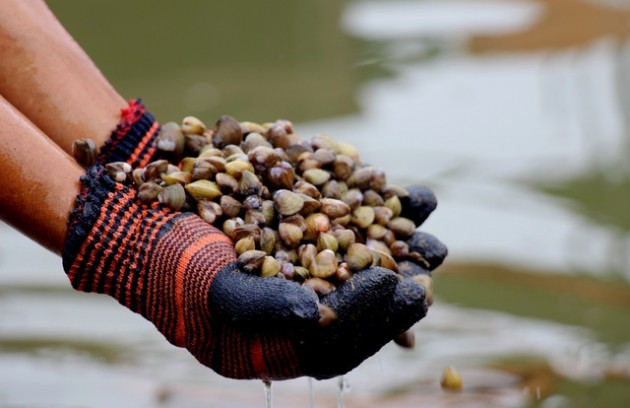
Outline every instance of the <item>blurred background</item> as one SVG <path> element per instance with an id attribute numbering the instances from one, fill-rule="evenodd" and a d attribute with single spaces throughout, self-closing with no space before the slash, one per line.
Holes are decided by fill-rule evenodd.
<path id="1" fill-rule="evenodd" d="M 346 376 L 345 407 L 627 407 L 630 400 L 630 2 L 626 0 L 413 0 L 298 1 L 108 1 L 48 0 L 49 6 L 125 98 L 141 97 L 160 122 L 177 121 L 192 113 L 211 125 L 223 112 L 242 120 L 264 122 L 284 118 L 292 120 L 302 138 L 321 132 L 356 145 L 365 161 L 386 169 L 390 182 L 401 185 L 425 184 L 436 191 L 440 206 L 421 228 L 437 236 L 450 247 L 449 259 L 434 273 L 436 300 L 427 317 L 414 327 L 417 347 L 412 352 L 390 345 Z M 59 259 L 4 225 L 0 225 L 0 407 L 264 407 L 263 386 L 259 381 L 230 381 L 199 365 L 187 352 L 169 345 L 151 324 L 104 296 L 74 292 L 68 284 Z M 311 382 L 304 378 L 274 384 L 275 407 L 308 407 L 311 389 L 316 407 L 336 407 L 338 380 Z M 442 369 L 452 363 L 463 376 L 464 391 L 456 394 L 444 393 L 438 386 Z"/>

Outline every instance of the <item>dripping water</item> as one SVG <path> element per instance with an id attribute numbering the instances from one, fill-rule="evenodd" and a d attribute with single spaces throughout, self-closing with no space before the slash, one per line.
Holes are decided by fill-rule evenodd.
<path id="1" fill-rule="evenodd" d="M 350 388 L 349 382 L 347 380 L 344 376 L 339 376 L 338 379 L 338 389 L 337 408 L 344 408 L 343 396 Z"/>
<path id="2" fill-rule="evenodd" d="M 265 396 L 265 408 L 272 408 L 273 404 L 272 395 L 272 384 L 270 380 L 263 380 Z"/>
<path id="3" fill-rule="evenodd" d="M 314 402 L 314 389 L 313 378 L 309 377 L 308 379 L 309 391 L 309 406 L 310 408 L 314 408 L 315 407 Z"/>

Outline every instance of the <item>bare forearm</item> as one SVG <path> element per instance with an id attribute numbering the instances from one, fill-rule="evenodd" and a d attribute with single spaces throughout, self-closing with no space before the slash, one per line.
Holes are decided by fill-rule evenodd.
<path id="1" fill-rule="evenodd" d="M 126 106 L 125 101 L 109 83 L 82 49 L 66 31 L 42 0 L 4 0 L 0 17 L 0 94 L 4 97 L 69 154 L 74 138 L 85 137 L 92 138 L 98 146 L 103 144 L 120 119 L 120 109 Z"/>
<path id="2" fill-rule="evenodd" d="M 5 100 L 0 97 L 0 139 L 3 143 L 0 147 L 0 177 L 2 184 L 0 191 L 0 218 L 13 226 L 32 239 L 56 253 L 60 254 L 63 247 L 66 230 L 66 221 L 79 189 L 79 178 L 84 171 L 65 153 Z"/>

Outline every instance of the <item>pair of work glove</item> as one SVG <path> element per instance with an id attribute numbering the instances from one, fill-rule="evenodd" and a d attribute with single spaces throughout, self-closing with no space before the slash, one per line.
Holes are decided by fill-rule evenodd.
<path id="1" fill-rule="evenodd" d="M 203 364 L 226 377 L 242 379 L 284 379 L 306 376 L 322 379 L 346 373 L 426 315 L 425 288 L 409 277 L 402 278 L 390 270 L 374 267 L 358 272 L 334 291 L 319 301 L 314 292 L 294 282 L 276 278 L 264 278 L 239 271 L 236 254 L 231 239 L 193 213 L 174 211 L 159 203 L 146 204 L 138 199 L 136 189 L 113 180 L 103 165 L 109 162 L 122 161 L 139 168 L 155 159 L 155 142 L 160 126 L 139 101 L 132 101 L 122 112 L 122 121 L 102 148 L 95 165 L 89 168 L 81 180 L 81 190 L 68 221 L 68 233 L 63 254 L 63 266 L 74 288 L 80 291 L 106 293 L 152 322 L 172 344 L 186 348 Z M 425 255 L 425 262 L 411 273 L 427 273 L 439 265 L 446 254 L 446 248 L 430 234 L 414 235 L 414 248 Z M 435 207 L 434 197 L 422 190 L 407 200 L 406 214 L 421 223 Z M 336 311 L 337 319 L 326 326 L 319 325 L 320 315 L 318 301 Z"/>

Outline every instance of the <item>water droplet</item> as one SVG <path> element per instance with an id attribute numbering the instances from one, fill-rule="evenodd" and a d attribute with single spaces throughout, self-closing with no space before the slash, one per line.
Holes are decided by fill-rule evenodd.
<path id="1" fill-rule="evenodd" d="M 338 379 L 338 391 L 337 408 L 344 408 L 343 395 L 346 392 L 350 390 L 350 388 L 349 384 L 347 380 L 344 376 L 339 376 Z"/>

